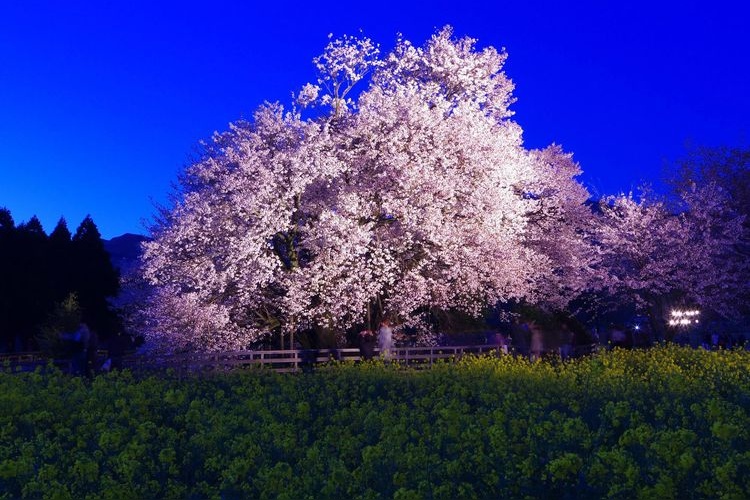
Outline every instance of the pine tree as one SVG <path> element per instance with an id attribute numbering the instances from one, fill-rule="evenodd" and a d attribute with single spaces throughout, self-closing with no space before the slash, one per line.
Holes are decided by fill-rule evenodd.
<path id="1" fill-rule="evenodd" d="M 12 273 L 14 266 L 15 232 L 15 224 L 10 211 L 6 208 L 0 208 L 0 351 L 9 350 L 12 346 L 12 333 L 14 317 L 13 310 L 13 305 L 14 284 L 12 280 Z"/>
<path id="2" fill-rule="evenodd" d="M 91 217 L 87 216 L 79 225 L 72 239 L 73 261 L 72 269 L 75 274 L 72 278 L 73 288 L 77 293 L 81 308 L 84 321 L 93 329 L 105 335 L 112 331 L 116 326 L 116 317 L 110 309 L 107 299 L 116 295 L 119 289 L 119 278 L 118 273 L 113 267 L 96 225 Z"/>
<path id="3" fill-rule="evenodd" d="M 7 208 L 3 207 L 0 210 L 0 237 L 1 237 L 8 232 L 12 232 L 15 228 L 14 221 L 10 211 Z"/>
<path id="4" fill-rule="evenodd" d="M 17 226 L 10 273 L 12 313 L 16 321 L 12 321 L 14 332 L 15 342 L 23 350 L 36 349 L 34 338 L 37 332 L 39 321 L 46 316 L 54 300 L 50 292 L 46 259 L 46 255 L 48 248 L 48 238 L 38 218 L 34 215 L 28 222 L 22 223 Z"/>
<path id="5" fill-rule="evenodd" d="M 48 275 L 50 289 L 55 301 L 58 302 L 69 295 L 73 290 L 72 275 L 73 255 L 72 236 L 65 219 L 61 217 L 54 230 L 50 233 L 49 240 L 49 246 L 47 255 Z"/>

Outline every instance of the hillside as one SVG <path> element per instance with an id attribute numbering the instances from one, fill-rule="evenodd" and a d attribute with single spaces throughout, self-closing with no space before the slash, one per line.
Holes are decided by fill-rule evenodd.
<path id="1" fill-rule="evenodd" d="M 133 268 L 137 263 L 142 251 L 141 244 L 146 241 L 151 240 L 148 237 L 136 234 L 127 233 L 104 241 L 105 248 L 110 255 L 111 261 L 114 267 L 120 271 L 121 275 Z"/>

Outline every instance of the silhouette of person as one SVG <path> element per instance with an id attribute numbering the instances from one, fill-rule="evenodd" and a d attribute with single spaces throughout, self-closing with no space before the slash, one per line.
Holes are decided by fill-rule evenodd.
<path id="1" fill-rule="evenodd" d="M 387 360 L 391 358 L 392 340 L 392 330 L 390 321 L 386 318 L 381 321 L 378 331 L 378 345 L 381 357 Z"/>

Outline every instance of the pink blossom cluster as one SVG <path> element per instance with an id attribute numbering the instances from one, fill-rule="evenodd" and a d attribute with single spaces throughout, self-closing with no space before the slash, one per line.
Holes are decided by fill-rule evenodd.
<path id="1" fill-rule="evenodd" d="M 652 196 L 606 196 L 594 211 L 586 203 L 589 193 L 576 179 L 581 169 L 559 145 L 532 151 L 523 147 L 521 127 L 510 119 L 513 85 L 502 70 L 507 54 L 490 47 L 478 51 L 472 38 L 456 39 L 446 27 L 420 47 L 400 38 L 394 50 L 381 59 L 378 46 L 366 38 L 334 38 L 314 62 L 320 75 L 316 83 L 303 85 L 290 112 L 275 104 L 262 105 L 251 121 L 232 124 L 227 132 L 214 136 L 203 158 L 186 169 L 173 207 L 164 211 L 154 229 L 154 240 L 147 244 L 137 292 L 149 305 L 138 314 L 141 329 L 153 345 L 169 349 L 224 350 L 246 347 L 266 337 L 314 328 L 333 329 L 340 338 L 348 328 L 371 330 L 377 317 L 397 319 L 397 338 L 410 326 L 423 344 L 435 344 L 437 337 L 426 320 L 430 311 L 454 309 L 478 315 L 484 307 L 515 300 L 561 309 L 583 293 L 648 309 L 666 300 L 688 302 L 730 314 L 735 291 L 746 287 L 747 261 L 741 254 L 745 219 L 733 211 L 728 194 L 712 182 L 682 190 L 678 208 Z M 312 119 L 301 115 L 311 108 Z"/>
<path id="2" fill-rule="evenodd" d="M 249 122 L 235 122 L 227 132 L 214 136 L 203 158 L 186 169 L 174 207 L 164 211 L 144 252 L 143 277 L 151 286 L 145 333 L 149 341 L 170 349 L 221 350 L 243 348 L 270 335 L 320 327 L 344 330 L 365 325 L 372 317 L 389 315 L 403 327 L 415 327 L 427 342 L 435 342 L 424 317 L 432 309 L 456 309 L 478 315 L 485 306 L 516 299 L 562 306 L 589 287 L 600 267 L 600 254 L 591 251 L 592 215 L 584 203 L 589 193 L 576 179 L 580 167 L 557 144 L 540 151 L 523 147 L 521 127 L 511 119 L 513 84 L 503 71 L 506 54 L 491 47 L 479 50 L 472 38 L 456 38 L 446 27 L 420 47 L 400 38 L 394 50 L 381 58 L 378 47 L 367 38 L 346 37 L 333 40 L 314 62 L 320 74 L 317 84 L 305 84 L 295 101 L 315 118 L 305 118 L 297 107 L 287 112 L 278 104 L 264 104 Z M 600 238 L 617 239 L 603 229 Z"/>
<path id="3" fill-rule="evenodd" d="M 644 193 L 638 200 L 633 194 L 605 197 L 601 203 L 601 216 L 596 219 L 595 243 L 601 259 L 602 285 L 605 295 L 621 301 L 634 303 L 647 311 L 655 308 L 663 310 L 658 314 L 664 316 L 668 306 L 684 303 L 697 305 L 725 316 L 732 316 L 736 310 L 737 293 L 747 287 L 748 260 L 740 254 L 740 245 L 745 237 L 743 225 L 744 216 L 733 210 L 728 193 L 711 181 L 700 186 L 693 185 L 679 192 L 679 206 L 670 206 L 663 200 L 650 193 Z"/>

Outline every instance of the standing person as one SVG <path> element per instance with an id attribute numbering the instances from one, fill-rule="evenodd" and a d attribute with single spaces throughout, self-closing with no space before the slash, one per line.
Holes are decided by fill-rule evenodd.
<path id="1" fill-rule="evenodd" d="M 110 339 L 108 349 L 110 357 L 110 369 L 117 370 L 122 369 L 122 359 L 127 348 L 131 343 L 129 338 L 123 333 L 118 333 Z"/>
<path id="2" fill-rule="evenodd" d="M 73 356 L 72 364 L 73 374 L 78 375 L 83 375 L 87 373 L 88 351 L 89 344 L 91 333 L 86 323 L 80 323 L 78 328 L 72 336 L 72 339 L 75 343 L 76 347 Z"/>
<path id="3" fill-rule="evenodd" d="M 561 359 L 566 360 L 570 358 L 573 354 L 574 338 L 574 333 L 568 326 L 563 324 L 561 327 L 561 340 L 560 353 Z"/>
<path id="4" fill-rule="evenodd" d="M 372 359 L 377 340 L 377 337 L 374 331 L 367 329 L 360 332 L 359 335 L 360 352 L 363 360 L 368 360 Z"/>
<path id="5" fill-rule="evenodd" d="M 503 333 L 498 331 L 494 335 L 494 344 L 497 345 L 498 353 L 503 352 L 504 354 L 508 354 L 508 347 L 509 343 L 508 339 Z"/>
<path id="6" fill-rule="evenodd" d="M 711 347 L 714 351 L 715 350 L 719 348 L 719 342 L 720 338 L 718 333 L 716 332 L 715 332 L 711 334 Z"/>
<path id="7" fill-rule="evenodd" d="M 378 331 L 378 345 L 381 357 L 387 360 L 391 358 L 392 340 L 392 330 L 390 321 L 386 318 L 381 321 Z"/>
<path id="8" fill-rule="evenodd" d="M 530 347 L 531 360 L 535 361 L 541 359 L 543 351 L 543 344 L 542 331 L 540 326 L 534 321 L 527 322 L 529 331 L 531 332 Z"/>
<path id="9" fill-rule="evenodd" d="M 95 330 L 89 330 L 88 341 L 86 347 L 86 356 L 85 375 L 90 378 L 95 374 L 98 368 L 97 362 L 97 358 L 99 343 L 98 335 Z"/>
<path id="10" fill-rule="evenodd" d="M 613 325 L 610 330 L 610 338 L 613 346 L 622 348 L 627 347 L 627 334 L 624 328 L 620 325 Z"/>

